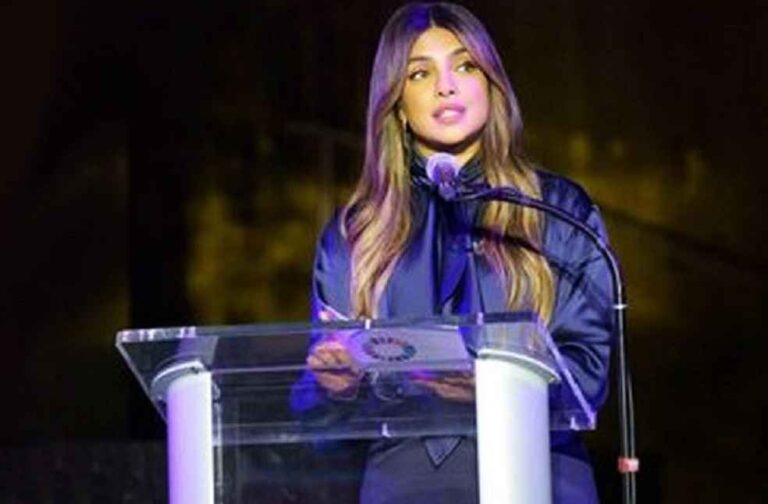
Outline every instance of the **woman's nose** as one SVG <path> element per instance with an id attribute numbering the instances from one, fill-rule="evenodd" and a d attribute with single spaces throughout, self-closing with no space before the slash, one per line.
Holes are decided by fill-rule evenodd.
<path id="1" fill-rule="evenodd" d="M 456 84 L 454 79 L 450 72 L 442 72 L 438 77 L 436 85 L 436 92 L 439 97 L 446 97 L 451 96 L 456 94 L 457 92 Z"/>

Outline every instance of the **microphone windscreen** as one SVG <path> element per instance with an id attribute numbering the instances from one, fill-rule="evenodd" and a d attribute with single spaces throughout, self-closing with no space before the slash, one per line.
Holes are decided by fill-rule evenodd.
<path id="1" fill-rule="evenodd" d="M 427 157 L 426 168 L 427 177 L 436 185 L 451 184 L 457 177 L 460 168 L 455 157 L 446 153 L 437 153 Z"/>

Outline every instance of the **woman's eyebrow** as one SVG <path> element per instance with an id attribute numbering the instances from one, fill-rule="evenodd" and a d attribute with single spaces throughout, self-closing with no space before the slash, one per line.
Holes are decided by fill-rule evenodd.
<path id="1" fill-rule="evenodd" d="M 434 59 L 433 57 L 420 55 L 416 55 L 409 58 L 408 63 L 424 61 L 430 61 Z M 458 47 L 449 53 L 448 56 L 451 58 L 456 56 L 460 54 L 467 53 L 467 49 L 464 47 Z"/>

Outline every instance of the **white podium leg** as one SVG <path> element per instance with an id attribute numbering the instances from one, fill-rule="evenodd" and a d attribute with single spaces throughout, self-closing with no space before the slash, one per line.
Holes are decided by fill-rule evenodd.
<path id="1" fill-rule="evenodd" d="M 551 464 L 550 460 L 548 387 L 545 377 L 531 369 L 496 357 L 479 357 L 475 362 L 479 485 L 480 504 L 551 504 Z"/>
<path id="2" fill-rule="evenodd" d="M 211 376 L 207 371 L 192 371 L 174 378 L 166 392 L 168 442 L 169 504 L 214 504 L 214 478 Z"/>

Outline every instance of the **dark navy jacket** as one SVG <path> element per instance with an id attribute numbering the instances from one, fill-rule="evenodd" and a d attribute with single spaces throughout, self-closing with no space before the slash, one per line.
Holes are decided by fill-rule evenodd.
<path id="1" fill-rule="evenodd" d="M 413 196 L 413 230 L 407 249 L 396 266 L 378 307 L 378 317 L 383 318 L 483 311 L 487 313 L 506 311 L 502 284 L 481 255 L 476 256 L 481 294 L 476 293 L 478 282 L 472 276 L 466 253 L 467 229 L 475 242 L 487 233 L 477 225 L 482 203 L 448 203 L 441 200 L 425 178 L 422 158 L 416 157 L 411 164 Z M 612 343 L 612 304 L 609 272 L 599 253 L 587 238 L 567 224 L 552 218 L 545 218 L 543 253 L 553 269 L 556 281 L 556 304 L 548 328 L 568 367 L 589 403 L 597 410 L 606 398 L 610 351 Z M 350 261 L 348 244 L 341 235 L 337 216 L 326 226 L 318 243 L 313 276 L 313 312 L 314 316 L 326 304 L 345 316 L 350 314 L 349 283 Z M 543 171 L 537 171 L 543 199 L 586 223 L 604 237 L 605 231 L 597 209 L 582 188 L 565 178 Z M 586 454 L 576 433 L 570 432 L 553 432 L 551 437 L 553 453 L 586 460 Z M 441 438 L 426 441 L 425 446 L 435 464 L 439 465 L 458 443 L 458 438 Z M 481 176 L 479 162 L 475 159 L 462 168 L 459 176 L 466 181 L 477 181 Z M 553 485 L 558 486 L 558 478 L 569 478 L 569 474 L 559 474 L 553 463 Z"/>

